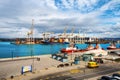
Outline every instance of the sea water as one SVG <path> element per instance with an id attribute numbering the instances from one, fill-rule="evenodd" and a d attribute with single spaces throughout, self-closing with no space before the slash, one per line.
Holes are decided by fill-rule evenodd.
<path id="1" fill-rule="evenodd" d="M 21 45 L 12 44 L 9 42 L 0 42 L 0 58 L 12 58 L 16 57 L 31 56 L 44 55 L 48 54 L 52 54 L 59 53 L 62 48 L 65 48 L 69 46 L 68 44 L 57 44 L 59 43 L 53 44 L 46 44 L 48 45 L 44 44 L 19 44 Z M 88 44 L 76 44 L 75 46 L 79 49 L 83 49 L 87 48 Z M 102 48 L 106 49 L 110 44 L 100 44 L 101 48 Z M 118 47 L 116 48 L 120 47 L 120 44 L 115 45 Z M 91 45 L 96 46 L 96 44 L 93 44 Z"/>

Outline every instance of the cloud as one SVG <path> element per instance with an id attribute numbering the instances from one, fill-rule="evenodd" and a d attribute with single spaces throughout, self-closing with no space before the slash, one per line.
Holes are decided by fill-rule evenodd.
<path id="1" fill-rule="evenodd" d="M 108 37 L 108 35 L 104 33 L 109 32 L 115 33 L 114 34 L 114 35 L 110 37 L 116 37 L 114 36 L 115 34 L 118 38 L 119 36 L 119 28 L 120 16 L 119 11 L 120 7 L 119 4 L 119 0 L 39 0 L 33 1 L 35 0 L 30 0 L 26 2 L 25 0 L 1 0 L 0 3 L 0 30 L 3 30 L 1 31 L 0 32 L 0 37 L 11 37 L 9 38 L 16 37 L 24 37 L 28 36 L 25 34 L 30 30 L 32 22 L 32 19 L 34 19 L 34 36 L 36 37 L 40 37 L 42 32 L 50 32 L 52 31 L 56 33 L 62 33 L 65 27 L 67 27 L 67 32 L 70 33 L 72 28 L 74 27 L 76 34 L 80 29 L 82 35 L 82 33 L 91 34 L 96 34 L 96 36 L 100 34 L 105 35 L 103 36 Z"/>
<path id="2" fill-rule="evenodd" d="M 104 12 L 100 15 L 106 18 L 107 18 L 111 17 L 109 18 L 114 17 L 112 18 L 116 17 L 120 17 L 120 4 L 119 0 L 114 0 L 108 3 L 108 4 L 103 6 L 101 9 L 101 11 L 102 11 Z"/>

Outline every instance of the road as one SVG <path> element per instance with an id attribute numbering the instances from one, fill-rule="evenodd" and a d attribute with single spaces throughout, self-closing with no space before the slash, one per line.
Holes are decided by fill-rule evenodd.
<path id="1" fill-rule="evenodd" d="M 111 65 L 113 64 L 107 65 L 103 64 L 98 68 L 91 69 L 85 68 L 79 68 L 80 72 L 76 73 L 72 73 L 69 71 L 62 72 L 48 75 L 39 77 L 32 79 L 30 80 L 77 80 L 88 79 L 89 80 L 89 78 L 95 77 L 101 75 L 103 75 L 111 73 L 118 71 L 120 71 L 119 65 L 113 66 Z"/>

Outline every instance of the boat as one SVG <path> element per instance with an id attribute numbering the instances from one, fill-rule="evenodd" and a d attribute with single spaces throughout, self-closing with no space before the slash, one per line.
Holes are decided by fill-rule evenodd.
<path id="1" fill-rule="evenodd" d="M 61 49 L 61 52 L 64 53 L 70 53 L 77 52 L 78 51 L 76 47 L 69 47 Z"/>
<path id="2" fill-rule="evenodd" d="M 75 44 L 74 43 L 70 43 L 69 45 L 70 46 L 62 49 L 61 50 L 62 53 L 66 53 L 71 54 L 69 53 L 73 54 L 71 53 L 79 51 L 75 46 Z"/>
<path id="3" fill-rule="evenodd" d="M 65 44 L 69 44 L 69 40 L 67 38 L 63 40 L 65 41 L 63 43 Z"/>
<path id="4" fill-rule="evenodd" d="M 85 52 L 91 50 L 95 49 L 94 48 L 94 45 L 93 47 L 90 43 L 86 49 L 78 49 L 77 46 L 76 48 L 74 43 L 73 43 L 69 44 L 70 47 L 65 48 L 61 49 L 61 52 L 66 53 L 79 52 Z"/>
<path id="5" fill-rule="evenodd" d="M 82 49 L 77 52 L 84 52 L 95 49 L 93 45 L 92 47 L 92 43 L 91 45 L 90 43 L 86 49 Z"/>
<path id="6" fill-rule="evenodd" d="M 90 43 L 86 50 L 93 50 L 94 49 L 94 45 L 93 47 Z"/>
<path id="7" fill-rule="evenodd" d="M 114 45 L 116 44 L 109 44 L 111 45 L 106 48 L 109 50 L 119 49 Z"/>
<path id="8" fill-rule="evenodd" d="M 48 40 L 42 40 L 41 43 L 44 44 L 50 44 L 50 41 Z"/>

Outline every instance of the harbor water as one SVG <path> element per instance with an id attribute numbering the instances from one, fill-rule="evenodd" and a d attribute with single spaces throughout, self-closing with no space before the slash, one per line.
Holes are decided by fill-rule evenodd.
<path id="1" fill-rule="evenodd" d="M 69 45 L 67 44 L 57 44 L 59 43 L 53 44 L 46 44 L 48 45 L 42 44 L 19 44 L 21 45 L 12 44 L 9 42 L 0 42 L 0 58 L 11 58 L 18 57 L 31 56 L 44 55 L 48 54 L 52 54 L 59 53 L 62 48 L 65 48 Z M 88 44 L 76 44 L 75 46 L 79 49 L 83 49 L 87 48 Z M 100 44 L 101 47 L 105 49 L 111 44 Z M 120 47 L 120 44 L 115 45 L 118 47 L 116 48 Z M 92 45 L 95 46 L 95 44 Z"/>

